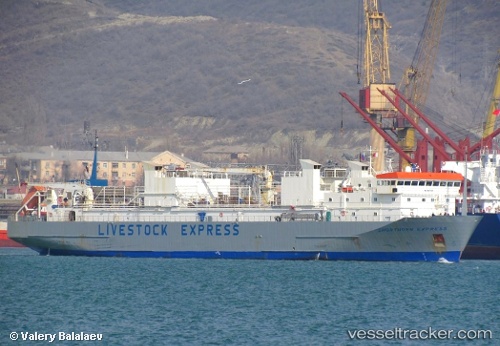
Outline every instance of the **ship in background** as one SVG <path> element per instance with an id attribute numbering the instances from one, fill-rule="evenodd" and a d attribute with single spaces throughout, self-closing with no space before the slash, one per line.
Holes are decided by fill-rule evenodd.
<path id="1" fill-rule="evenodd" d="M 0 248 L 9 247 L 24 247 L 23 245 L 16 242 L 8 238 L 7 229 L 7 220 L 9 216 L 15 214 L 18 210 L 22 204 L 22 200 L 25 195 L 27 190 L 27 185 L 24 183 L 14 186 L 6 187 L 2 190 L 0 202 Z"/>
<path id="2" fill-rule="evenodd" d="M 0 248 L 9 247 L 23 247 L 25 246 L 9 238 L 7 232 L 7 221 L 0 221 Z"/>
<path id="3" fill-rule="evenodd" d="M 500 153 L 498 149 L 491 149 L 496 147 L 493 139 L 500 134 L 500 128 L 495 128 L 497 119 L 500 114 L 500 49 L 495 60 L 496 75 L 484 125 L 482 140 L 474 146 L 481 148 L 478 160 L 448 161 L 443 161 L 440 169 L 462 173 L 468 180 L 467 195 L 469 214 L 483 215 L 483 219 L 471 238 L 469 244 L 463 254 L 464 259 L 491 259 L 500 260 Z M 464 141 L 467 149 L 468 141 Z"/>
<path id="4" fill-rule="evenodd" d="M 442 170 L 456 172 L 468 177 L 467 196 L 468 214 L 480 215 L 484 216 L 478 227 L 472 236 L 462 256 L 463 259 L 489 259 L 500 260 L 500 152 L 497 150 L 490 150 L 486 148 L 481 150 L 479 160 L 465 161 L 446 161 L 442 163 Z"/>
<path id="5" fill-rule="evenodd" d="M 135 189 L 132 194 L 119 193 L 116 187 L 103 187 L 96 193 L 89 187 L 85 188 L 84 199 L 75 197 L 75 193 L 68 194 L 71 204 L 66 206 L 58 204 L 58 196 L 65 192 L 55 189 L 37 193 L 32 199 L 47 205 L 45 214 L 38 203 L 29 208 L 24 207 L 13 217 L 9 219 L 9 237 L 45 255 L 117 256 L 130 257 L 269 259 L 405 261 L 459 261 L 462 252 L 482 217 L 456 215 L 456 202 L 463 177 L 456 173 L 393 172 L 375 174 L 368 163 L 351 161 L 348 168 L 323 168 L 319 163 L 309 160 L 301 160 L 302 171 L 283 172 L 280 185 L 276 186 L 271 172 L 263 167 L 257 175 L 258 179 L 236 179 L 231 169 L 201 168 L 180 168 L 145 163 L 145 189 Z M 254 181 L 249 185 L 242 185 L 242 181 Z"/>

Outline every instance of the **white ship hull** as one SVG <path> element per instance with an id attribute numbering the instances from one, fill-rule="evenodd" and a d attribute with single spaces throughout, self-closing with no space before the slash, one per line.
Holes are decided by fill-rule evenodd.
<path id="1" fill-rule="evenodd" d="M 437 261 L 443 258 L 449 261 L 459 261 L 462 252 L 481 218 L 477 216 L 437 216 L 428 218 L 404 218 L 393 222 L 381 221 L 290 221 L 286 222 L 268 221 L 213 222 L 191 221 L 165 222 L 125 221 L 109 222 L 87 221 L 67 221 L 55 222 L 18 220 L 9 222 L 9 237 L 43 254 L 60 255 L 186 258 L 290 259 L 401 261 Z"/>

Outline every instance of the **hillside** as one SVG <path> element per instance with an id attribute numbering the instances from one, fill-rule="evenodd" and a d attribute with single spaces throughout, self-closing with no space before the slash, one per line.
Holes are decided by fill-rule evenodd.
<path id="1" fill-rule="evenodd" d="M 0 87 L 0 139 L 10 144 L 37 146 L 52 145 L 64 148 L 84 148 L 83 121 L 89 122 L 111 150 L 171 150 L 199 159 L 202 151 L 215 146 L 238 145 L 247 147 L 255 160 L 287 161 L 290 136 L 297 135 L 304 137 L 304 155 L 319 160 L 336 159 L 345 153 L 353 155 L 357 148 L 368 145 L 368 126 L 337 93 L 344 90 L 356 99 L 359 86 L 356 75 L 358 32 L 358 1 L 295 1 L 291 3 L 275 0 L 235 2 L 220 0 L 202 1 L 64 0 L 9 0 L 0 2 L 0 51 L 2 83 Z M 426 110 L 453 138 L 479 134 L 491 89 L 496 51 L 500 46 L 500 36 L 491 19 L 500 17 L 500 11 L 493 0 L 475 2 L 456 0 L 449 4 L 437 63 Z M 410 63 L 417 45 L 430 2 L 406 0 L 395 2 L 385 1 L 383 9 L 392 25 L 390 33 L 392 75 L 395 83 L 399 82 L 403 71 Z"/>

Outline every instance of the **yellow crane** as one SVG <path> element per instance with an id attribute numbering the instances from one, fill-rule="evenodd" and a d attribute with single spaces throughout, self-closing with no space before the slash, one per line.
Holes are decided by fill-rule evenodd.
<path id="1" fill-rule="evenodd" d="M 420 108 L 425 105 L 428 94 L 430 83 L 440 41 L 443 23 L 448 0 L 432 0 L 429 9 L 421 36 L 411 65 L 406 69 L 399 87 L 407 99 L 418 108 Z M 411 156 L 415 149 L 416 144 L 415 137 L 415 130 L 409 123 L 408 126 L 397 128 L 398 140 L 398 145 L 407 153 Z M 408 112 L 417 123 L 418 121 L 418 116 L 408 108 Z M 399 165 L 403 168 L 409 164 L 404 161 Z"/>
<path id="2" fill-rule="evenodd" d="M 360 106 L 370 114 L 372 119 L 378 124 L 381 124 L 383 115 L 387 111 L 386 107 L 389 102 L 384 102 L 384 97 L 378 93 L 377 89 L 389 81 L 390 77 L 388 31 L 390 25 L 383 12 L 379 12 L 379 4 L 377 0 L 364 0 L 363 5 L 364 12 L 365 34 L 363 61 L 363 85 L 364 89 L 360 92 Z M 370 134 L 370 146 L 376 155 L 373 157 L 372 166 L 375 171 L 382 171 L 384 164 L 384 146 L 385 142 L 383 138 L 376 130 L 372 128 Z"/>
<path id="3" fill-rule="evenodd" d="M 364 0 L 364 5 L 365 23 L 366 31 L 364 47 L 364 67 L 363 86 L 366 87 L 373 83 L 386 83 L 390 78 L 389 48 L 388 39 L 388 31 L 391 27 L 383 12 L 379 11 L 378 0 Z"/>
<path id="4" fill-rule="evenodd" d="M 498 112 L 497 112 L 500 108 L 500 50 L 498 50 L 497 59 L 496 57 L 497 65 L 497 74 L 492 96 L 489 107 L 484 127 L 483 132 L 483 139 L 484 139 L 493 133 L 497 116 L 499 116 Z"/>

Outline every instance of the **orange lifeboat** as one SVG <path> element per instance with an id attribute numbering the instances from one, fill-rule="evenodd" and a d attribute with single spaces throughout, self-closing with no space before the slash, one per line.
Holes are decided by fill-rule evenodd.
<path id="1" fill-rule="evenodd" d="M 21 205 L 23 206 L 23 210 L 20 213 L 20 215 L 25 215 L 28 210 L 32 210 L 37 208 L 38 206 L 38 198 L 34 198 L 35 194 L 39 192 L 43 192 L 46 191 L 46 188 L 42 186 L 31 186 L 26 195 L 23 199 Z"/>

